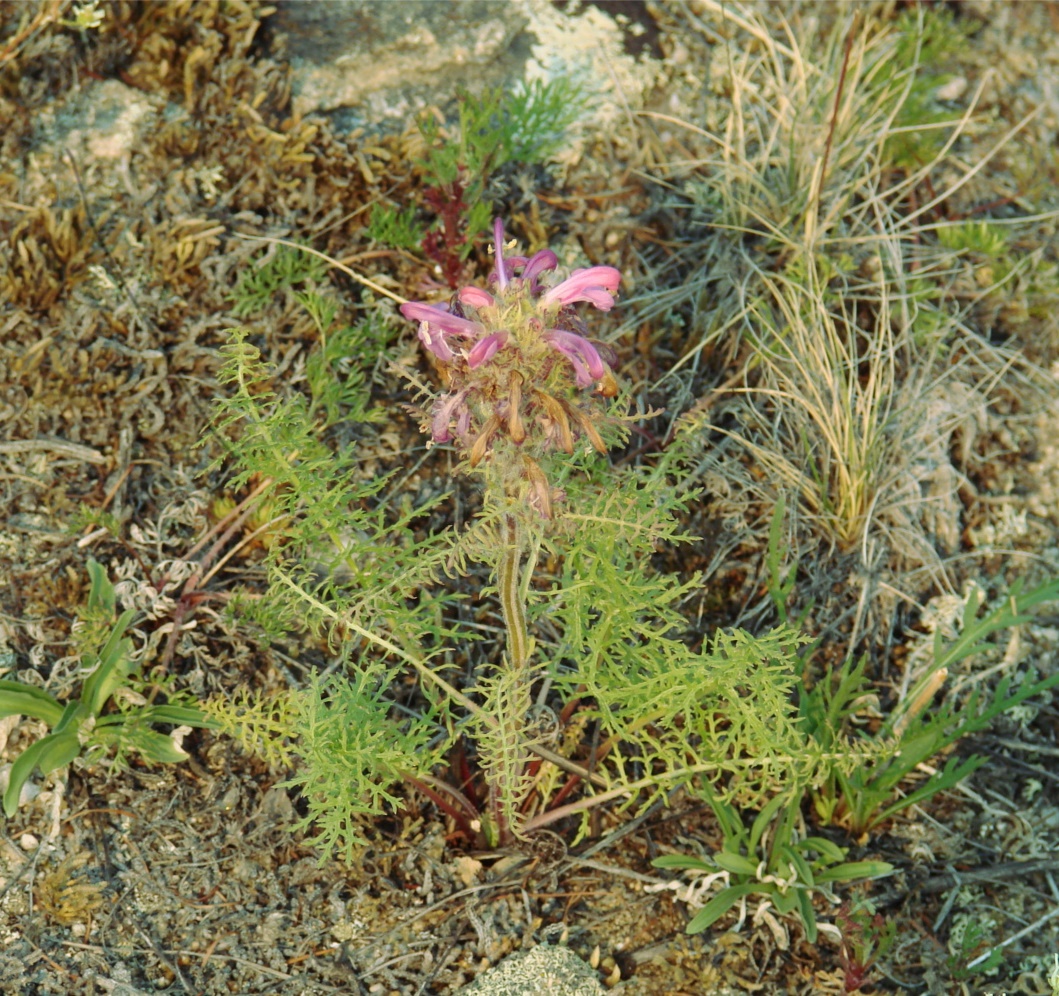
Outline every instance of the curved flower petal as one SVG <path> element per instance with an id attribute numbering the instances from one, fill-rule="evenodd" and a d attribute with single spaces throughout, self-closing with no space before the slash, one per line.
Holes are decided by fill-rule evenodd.
<path id="1" fill-rule="evenodd" d="M 444 338 L 448 335 L 469 336 L 479 337 L 484 330 L 481 324 L 450 314 L 444 306 L 432 305 L 420 302 L 408 302 L 400 306 L 401 313 L 408 319 L 419 322 L 419 337 L 424 346 L 444 362 L 452 361 L 454 355 Z"/>
<path id="2" fill-rule="evenodd" d="M 503 257 L 502 264 L 507 281 L 510 281 L 515 275 L 515 270 L 524 266 L 527 261 L 525 257 L 517 256 L 512 257 Z M 487 280 L 490 288 L 498 284 L 497 273 L 495 268 L 489 274 Z M 501 287 L 498 289 L 502 290 L 505 288 Z"/>
<path id="3" fill-rule="evenodd" d="M 509 276 L 505 269 L 503 257 L 504 228 L 502 219 L 498 217 L 494 219 L 495 276 L 498 286 L 502 291 L 506 288 Z"/>
<path id="4" fill-rule="evenodd" d="M 427 304 L 420 302 L 408 302 L 401 305 L 399 309 L 404 317 L 414 321 L 427 322 L 443 333 L 466 336 L 475 336 L 480 335 L 483 329 L 479 323 L 450 314 L 445 306 Z"/>
<path id="5" fill-rule="evenodd" d="M 595 347 L 587 340 L 576 334 L 560 329 L 549 329 L 544 338 L 557 350 L 569 359 L 574 368 L 577 385 L 583 388 L 604 377 L 607 369 Z"/>
<path id="6" fill-rule="evenodd" d="M 583 388 L 590 386 L 593 382 L 591 374 L 579 356 L 575 354 L 566 354 L 575 372 L 575 381 L 578 387 Z"/>
<path id="7" fill-rule="evenodd" d="M 595 306 L 600 310 L 606 311 L 610 310 L 614 302 L 614 296 L 604 288 L 596 287 L 587 287 L 581 291 L 579 297 L 575 299 L 589 302 Z"/>
<path id="8" fill-rule="evenodd" d="M 445 340 L 445 334 L 443 330 L 439 330 L 435 325 L 433 329 L 428 321 L 420 321 L 418 329 L 418 335 L 424 347 L 431 352 L 440 360 L 447 363 L 452 361 L 456 356 Z"/>
<path id="9" fill-rule="evenodd" d="M 522 274 L 522 278 L 530 282 L 531 288 L 535 291 L 537 287 L 537 277 L 545 271 L 555 269 L 558 264 L 558 259 L 555 253 L 549 249 L 542 249 L 527 261 Z"/>
<path id="10" fill-rule="evenodd" d="M 474 369 L 489 361 L 506 342 L 507 338 L 507 331 L 500 331 L 486 336 L 478 341 L 467 354 L 467 360 L 469 368 Z"/>
<path id="11" fill-rule="evenodd" d="M 542 297 L 542 303 L 549 304 L 557 302 L 564 306 L 577 301 L 586 301 L 605 311 L 613 307 L 613 296 L 617 291 L 621 278 L 621 273 L 616 268 L 608 266 L 595 266 L 575 271 L 568 278 L 546 292 Z"/>
<path id="12" fill-rule="evenodd" d="M 467 286 L 460 289 L 458 296 L 461 303 L 473 307 L 477 309 L 491 306 L 495 304 L 495 300 L 492 295 L 486 291 L 474 286 Z"/>

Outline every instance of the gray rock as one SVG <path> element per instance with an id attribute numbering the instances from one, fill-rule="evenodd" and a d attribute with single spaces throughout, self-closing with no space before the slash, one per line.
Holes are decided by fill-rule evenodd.
<path id="1" fill-rule="evenodd" d="M 596 129 L 609 130 L 642 106 L 646 95 L 660 78 L 661 54 L 650 42 L 657 32 L 643 3 L 622 4 L 614 15 L 594 5 L 561 9 L 545 0 L 314 0 L 279 0 L 269 26 L 286 39 L 286 55 L 292 67 L 293 107 L 298 114 L 329 113 L 340 130 L 362 127 L 370 132 L 403 127 L 410 115 L 431 104 L 445 109 L 463 87 L 474 95 L 496 86 L 511 88 L 529 82 L 561 78 L 576 85 L 583 93 L 583 118 Z"/>
<path id="2" fill-rule="evenodd" d="M 512 954 L 458 992 L 458 996 L 605 996 L 606 992 L 594 971 L 568 948 L 542 945 L 529 950 Z"/>
<path id="3" fill-rule="evenodd" d="M 36 117 L 35 125 L 37 143 L 51 143 L 68 148 L 79 158 L 90 158 L 98 160 L 120 160 L 128 157 L 139 144 L 147 130 L 154 126 L 164 102 L 160 98 L 147 95 L 117 80 L 88 81 L 64 103 L 58 103 L 58 112 L 53 111 L 51 106 Z"/>
<path id="4" fill-rule="evenodd" d="M 385 119 L 405 119 L 409 112 L 432 101 L 437 92 L 452 98 L 458 85 L 474 89 L 503 83 L 526 58 L 512 51 L 513 43 L 526 24 L 526 17 L 510 4 L 481 0 L 455 0 L 443 4 L 432 0 L 334 0 L 324 3 L 281 1 L 270 25 L 287 37 L 287 56 L 293 69 L 293 103 L 296 113 L 345 111 L 339 116 L 339 124 L 369 126 Z"/>

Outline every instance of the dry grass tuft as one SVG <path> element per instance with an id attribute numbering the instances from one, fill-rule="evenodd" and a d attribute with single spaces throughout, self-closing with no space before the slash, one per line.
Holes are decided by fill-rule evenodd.
<path id="1" fill-rule="evenodd" d="M 741 542 L 763 547 L 771 512 L 783 495 L 791 512 L 791 555 L 819 579 L 821 565 L 829 565 L 825 590 L 856 575 L 860 589 L 859 619 L 865 613 L 866 592 L 912 600 L 926 588 L 954 590 L 946 558 L 958 550 L 967 506 L 978 496 L 973 480 L 978 455 L 1008 414 L 1033 407 L 1043 396 L 1044 377 L 1014 347 L 996 344 L 978 320 L 984 307 L 1037 265 L 1009 250 L 1010 226 L 975 226 L 958 213 L 965 197 L 981 195 L 987 165 L 1007 155 L 1034 114 L 1018 119 L 969 165 L 954 150 L 981 141 L 976 112 L 989 76 L 985 76 L 957 109 L 934 96 L 948 78 L 936 74 L 970 29 L 946 16 L 927 12 L 893 22 L 883 8 L 852 9 L 823 34 L 812 17 L 782 8 L 728 10 L 707 2 L 685 15 L 690 29 L 712 42 L 709 79 L 713 94 L 696 120 L 665 119 L 680 128 L 693 155 L 661 166 L 655 178 L 670 192 L 684 242 L 655 279 L 668 289 L 639 298 L 638 318 L 682 323 L 687 330 L 682 355 L 654 388 L 668 392 L 672 411 L 690 411 L 680 427 L 700 437 L 702 478 L 715 493 L 710 518 L 736 522 Z"/>

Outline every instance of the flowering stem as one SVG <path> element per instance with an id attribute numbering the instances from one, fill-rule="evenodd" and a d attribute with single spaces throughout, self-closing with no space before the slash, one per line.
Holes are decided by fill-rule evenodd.
<path id="1" fill-rule="evenodd" d="M 508 515 L 507 522 L 508 543 L 504 550 L 498 565 L 498 587 L 503 617 L 507 633 L 507 642 L 510 664 L 516 672 L 521 670 L 528 664 L 533 648 L 533 642 L 529 636 L 525 610 L 525 592 L 520 575 L 521 551 L 521 531 L 516 517 Z M 532 556 L 526 563 L 526 582 L 533 568 Z"/>
<path id="2" fill-rule="evenodd" d="M 513 824 L 519 819 L 519 808 L 526 790 L 526 772 L 530 754 L 524 724 L 532 705 L 531 694 L 533 671 L 529 666 L 533 650 L 533 641 L 529 634 L 526 617 L 526 601 L 535 558 L 532 551 L 522 565 L 525 527 L 514 514 L 508 514 L 504 521 L 505 542 L 497 567 L 497 585 L 507 637 L 507 655 L 502 661 L 498 679 L 497 710 L 496 718 L 500 723 L 497 754 L 506 760 L 488 770 L 490 828 L 486 831 L 492 843 L 507 842 L 519 832 Z"/>

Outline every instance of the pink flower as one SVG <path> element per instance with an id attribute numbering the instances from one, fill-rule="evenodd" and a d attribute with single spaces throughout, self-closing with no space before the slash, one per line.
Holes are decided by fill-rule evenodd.
<path id="1" fill-rule="evenodd" d="M 508 335 L 506 329 L 491 334 L 479 340 L 466 355 L 469 368 L 474 369 L 489 361 L 506 342 Z"/>
<path id="2" fill-rule="evenodd" d="M 519 280 L 529 283 L 531 291 L 534 295 L 539 291 L 538 276 L 548 270 L 555 269 L 558 264 L 558 258 L 551 249 L 541 249 L 531 257 L 519 256 L 503 257 L 503 223 L 498 217 L 494 222 L 494 254 L 496 258 L 494 273 L 490 276 L 490 280 L 496 283 L 501 291 L 505 289 L 508 282 L 515 278 L 520 269 Z"/>
<path id="3" fill-rule="evenodd" d="M 544 248 L 530 256 L 504 255 L 504 224 L 498 217 L 493 226 L 495 258 L 487 287 L 461 286 L 452 304 L 409 302 L 401 306 L 401 314 L 419 324 L 418 333 L 424 347 L 443 363 L 447 391 L 419 410 L 423 429 L 437 444 L 455 441 L 473 469 L 489 458 L 521 461 L 518 475 L 529 484 L 528 498 L 546 519 L 562 493 L 552 491 L 534 456 L 556 448 L 572 455 L 576 438 L 585 437 L 601 454 L 607 448 L 595 424 L 606 421 L 605 402 L 618 393 L 612 370 L 618 363 L 613 349 L 589 338 L 588 326 L 577 316 L 576 302 L 587 302 L 604 311 L 612 309 L 622 276 L 614 267 L 602 265 L 579 269 L 550 289 L 540 284 L 544 274 L 559 267 L 555 252 Z M 577 397 L 577 391 L 595 385 L 594 397 Z"/>
<path id="4" fill-rule="evenodd" d="M 524 281 L 529 281 L 532 292 L 536 293 L 538 289 L 537 277 L 542 272 L 556 268 L 558 264 L 558 259 L 555 253 L 549 249 L 542 249 L 527 261 L 521 276 Z"/>
<path id="5" fill-rule="evenodd" d="M 577 386 L 584 388 L 604 377 L 607 369 L 597 350 L 588 340 L 577 334 L 562 329 L 549 329 L 543 336 L 544 340 L 569 359 L 574 369 Z"/>
<path id="6" fill-rule="evenodd" d="M 458 296 L 461 303 L 478 309 L 495 305 L 495 300 L 491 294 L 475 286 L 467 286 L 460 289 Z"/>
<path id="7" fill-rule="evenodd" d="M 446 306 L 426 304 L 419 302 L 408 302 L 400 306 L 401 313 L 408 319 L 419 322 L 419 337 L 424 346 L 444 362 L 449 362 L 455 357 L 446 340 L 447 335 L 478 338 L 486 329 L 478 323 L 450 314 Z"/>
<path id="8" fill-rule="evenodd" d="M 611 310 L 621 278 L 621 273 L 616 268 L 608 266 L 595 266 L 584 269 L 576 270 L 568 278 L 544 293 L 540 301 L 545 304 L 559 303 L 563 307 L 579 301 L 586 301 L 605 311 Z"/>

